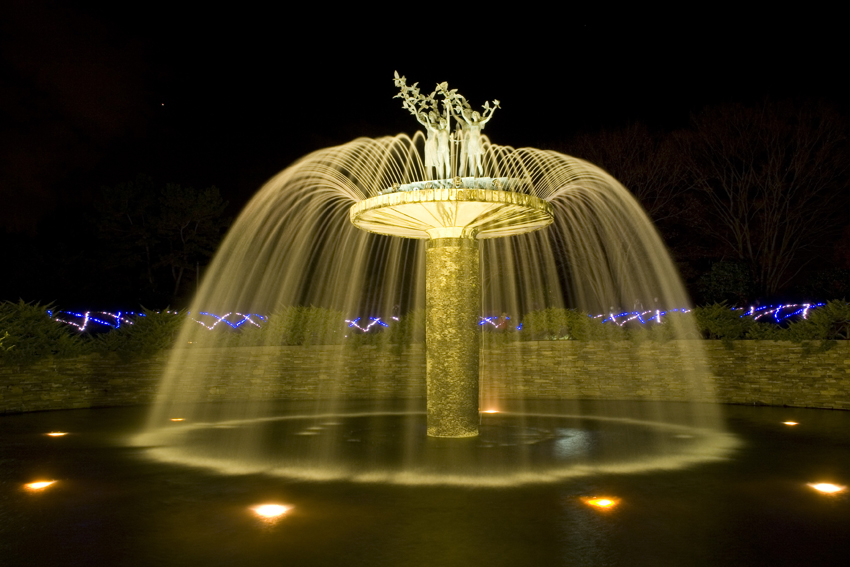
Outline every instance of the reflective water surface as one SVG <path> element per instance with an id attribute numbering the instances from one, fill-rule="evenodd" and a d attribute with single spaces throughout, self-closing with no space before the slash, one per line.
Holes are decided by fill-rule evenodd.
<path id="1" fill-rule="evenodd" d="M 193 425 L 175 421 L 203 452 L 204 439 L 215 439 L 215 451 L 240 428 L 249 427 L 262 438 L 254 472 L 226 475 L 209 463 L 226 461 L 227 455 L 204 455 L 204 468 L 152 459 L 152 447 L 130 445 L 145 420 L 146 408 L 61 411 L 0 417 L 0 565 L 402 565 L 769 565 L 840 564 L 850 537 L 850 500 L 847 490 L 822 494 L 808 484 L 850 485 L 850 413 L 787 408 L 725 407 L 728 429 L 738 444 L 726 447 L 723 458 L 677 464 L 678 468 L 614 471 L 610 464 L 649 462 L 656 455 L 684 454 L 705 440 L 685 425 L 645 434 L 654 426 L 596 419 L 584 407 L 580 418 L 566 417 L 574 407 L 567 402 L 524 408 L 543 416 L 483 415 L 482 437 L 465 446 L 447 445 L 415 435 L 417 445 L 408 445 L 407 434 L 419 427 L 418 415 L 400 412 L 377 416 L 347 408 L 337 418 L 271 419 L 265 422 L 189 428 Z M 335 454 L 343 446 L 350 457 L 338 478 L 321 481 L 281 473 L 290 460 L 299 461 L 297 448 L 301 442 L 330 443 Z M 392 469 L 396 462 L 433 475 L 482 479 L 480 483 L 405 482 L 375 473 Z M 509 472 L 540 473 L 535 480 L 509 485 L 487 482 Z M 583 473 L 542 480 L 546 470 L 580 469 Z M 253 509 L 276 504 L 281 515 L 266 518 Z M 25 483 L 57 481 L 37 491 L 25 488 Z M 68 432 L 64 437 L 49 437 L 49 432 Z M 289 408 L 285 416 L 298 416 L 297 408 Z"/>

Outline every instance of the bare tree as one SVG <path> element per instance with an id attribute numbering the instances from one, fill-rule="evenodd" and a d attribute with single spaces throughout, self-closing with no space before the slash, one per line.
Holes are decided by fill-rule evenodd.
<path id="1" fill-rule="evenodd" d="M 845 208 L 849 161 L 846 123 L 841 115 L 824 104 L 809 102 L 800 104 L 764 102 L 756 106 L 732 105 L 709 108 L 692 117 L 692 128 L 678 136 L 695 198 L 691 211 L 703 233 L 721 244 L 722 252 L 747 263 L 759 292 L 769 296 L 783 288 L 813 258 L 813 251 L 825 245 L 847 215 Z"/>
<path id="2" fill-rule="evenodd" d="M 669 136 L 651 133 L 643 124 L 635 123 L 622 129 L 582 135 L 571 140 L 565 147 L 567 153 L 590 162 L 606 170 L 634 195 L 654 222 L 660 222 L 682 215 L 681 196 L 684 189 L 685 169 L 678 153 L 679 148 L 673 143 Z"/>

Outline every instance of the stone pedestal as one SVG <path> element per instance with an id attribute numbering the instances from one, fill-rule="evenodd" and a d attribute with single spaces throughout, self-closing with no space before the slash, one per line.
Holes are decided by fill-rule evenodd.
<path id="1" fill-rule="evenodd" d="M 480 306 L 479 267 L 479 249 L 477 240 L 470 238 L 437 238 L 428 241 L 426 247 L 426 334 L 427 368 L 427 435 L 434 437 L 469 437 L 478 435 L 479 415 L 479 361 L 480 333 L 478 325 Z"/>
<path id="2" fill-rule="evenodd" d="M 417 181 L 385 188 L 377 194 L 353 204 L 349 210 L 350 220 L 358 228 L 373 233 L 407 238 L 428 239 L 426 247 L 426 279 L 427 435 L 435 437 L 469 437 L 478 435 L 480 306 L 478 239 L 505 237 L 541 229 L 553 222 L 553 209 L 549 203 L 529 193 L 531 179 L 504 177 L 455 177 L 450 179 Z"/>

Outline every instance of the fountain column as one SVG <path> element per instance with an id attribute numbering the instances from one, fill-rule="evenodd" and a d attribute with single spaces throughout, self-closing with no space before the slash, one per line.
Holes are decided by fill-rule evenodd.
<path id="1" fill-rule="evenodd" d="M 349 212 L 352 223 L 360 229 L 379 234 L 409 238 L 426 239 L 426 350 L 427 435 L 435 437 L 469 437 L 478 435 L 480 330 L 479 239 L 505 237 L 540 229 L 552 223 L 552 206 L 535 196 L 514 190 L 527 186 L 527 181 L 504 178 L 457 178 L 395 186 L 383 193 L 353 204 Z M 433 183 L 443 187 L 428 188 Z"/>
<path id="2" fill-rule="evenodd" d="M 468 437 L 478 435 L 479 413 L 479 358 L 480 336 L 478 321 L 480 306 L 479 265 L 479 246 L 475 238 L 434 238 L 428 240 L 426 246 L 426 349 L 427 435 L 435 437 Z"/>

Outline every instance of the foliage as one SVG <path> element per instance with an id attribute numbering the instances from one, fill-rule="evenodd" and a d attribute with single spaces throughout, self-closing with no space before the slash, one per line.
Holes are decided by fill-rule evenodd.
<path id="1" fill-rule="evenodd" d="M 400 345 L 421 343 L 425 343 L 425 308 L 420 308 L 409 312 L 398 319 L 400 320 L 390 327 L 389 332 L 389 339 L 392 344 Z"/>
<path id="2" fill-rule="evenodd" d="M 704 338 L 723 340 L 726 345 L 731 347 L 731 341 L 744 339 L 755 340 L 771 340 L 775 341 L 788 340 L 797 342 L 824 341 L 823 348 L 828 348 L 831 341 L 850 339 L 850 305 L 843 301 L 831 301 L 825 305 L 811 310 L 806 318 L 791 323 L 786 327 L 767 322 L 757 322 L 748 317 L 741 317 L 740 312 L 733 311 L 723 304 L 716 304 L 695 309 L 699 329 Z"/>
<path id="3" fill-rule="evenodd" d="M 747 331 L 746 338 L 752 340 L 762 340 L 779 341 L 790 340 L 790 335 L 789 328 L 784 327 L 772 322 L 762 322 L 754 321 L 749 327 Z"/>
<path id="4" fill-rule="evenodd" d="M 683 181 L 685 173 L 679 150 L 671 138 L 651 131 L 644 125 L 635 123 L 618 130 L 578 135 L 563 147 L 567 153 L 591 162 L 607 171 L 635 196 L 651 219 L 656 223 L 680 216 L 683 211 L 681 196 L 686 185 Z"/>
<path id="5" fill-rule="evenodd" d="M 578 319 L 582 314 L 572 310 L 551 307 L 541 310 L 531 311 L 524 316 L 522 325 L 524 334 L 526 333 L 530 340 L 568 340 L 574 338 L 573 334 L 580 326 Z"/>
<path id="6" fill-rule="evenodd" d="M 83 353 L 85 349 L 84 341 L 66 325 L 58 324 L 49 316 L 50 306 L 21 302 L 4 302 L 0 304 L 0 326 L 3 330 L 2 347 L 0 351 L 0 360 L 3 364 L 19 366 L 30 365 L 41 359 L 53 357 L 72 357 Z"/>
<path id="7" fill-rule="evenodd" d="M 151 357 L 173 347 L 181 326 L 186 320 L 186 312 L 160 312 L 144 309 L 141 316 L 137 317 L 132 324 L 125 324 L 119 328 L 93 338 L 95 351 L 105 355 L 115 355 L 124 360 L 130 360 Z"/>
<path id="8" fill-rule="evenodd" d="M 576 310 L 550 307 L 545 309 L 529 312 L 523 319 L 522 333 L 527 333 L 527 340 L 613 340 L 626 338 L 623 329 L 616 325 L 609 325 L 602 323 L 601 319 L 595 319 L 582 312 Z"/>
<path id="9" fill-rule="evenodd" d="M 713 264 L 709 273 L 702 276 L 699 282 L 699 288 L 704 301 L 710 303 L 730 302 L 737 305 L 745 304 L 754 294 L 754 288 L 751 276 L 745 264 L 733 261 L 724 260 Z"/>
<path id="10" fill-rule="evenodd" d="M 704 339 L 721 339 L 726 347 L 732 348 L 732 341 L 744 338 L 747 332 L 754 322 L 750 319 L 741 317 L 739 312 L 734 311 L 724 303 L 716 303 L 711 305 L 694 308 L 694 314 L 698 329 Z"/>
<path id="11" fill-rule="evenodd" d="M 693 220 L 703 234 L 720 246 L 719 253 L 739 259 L 747 265 L 758 294 L 772 296 L 792 279 L 813 256 L 811 251 L 821 247 L 837 230 L 841 222 L 847 193 L 849 165 L 845 119 L 833 109 L 818 103 L 797 104 L 765 102 L 754 106 L 736 104 L 706 109 L 693 117 L 690 131 L 680 133 L 681 151 L 693 188 Z"/>
<path id="12" fill-rule="evenodd" d="M 850 339 L 850 304 L 844 301 L 835 300 L 813 310 L 809 314 L 807 319 L 796 322 L 789 327 L 791 341 L 799 342 L 813 340 L 827 341 L 846 340 Z"/>
<path id="13" fill-rule="evenodd" d="M 666 342 L 677 339 L 684 339 L 691 340 L 701 338 L 695 320 L 694 312 L 677 312 L 667 312 L 664 316 L 661 324 L 654 323 L 640 324 L 628 330 L 629 338 L 633 340 L 647 340 L 657 342 Z"/>
<path id="14" fill-rule="evenodd" d="M 260 332 L 251 334 L 257 336 L 265 345 L 302 345 L 325 344 L 342 344 L 346 334 L 346 326 L 343 313 L 335 310 L 312 306 L 286 306 L 272 313 Z"/>
<path id="15" fill-rule="evenodd" d="M 228 222 L 222 217 L 227 204 L 221 197 L 218 188 L 214 187 L 198 190 L 170 183 L 161 190 L 158 215 L 155 219 L 157 234 L 162 245 L 160 255 L 155 266 L 168 268 L 174 283 L 172 297 L 177 296 L 185 271 L 196 272 L 199 263 L 212 257 L 218 245 L 220 237 Z"/>
<path id="16" fill-rule="evenodd" d="M 107 257 L 106 268 L 116 270 L 121 274 L 133 274 L 135 278 L 133 285 L 139 286 L 148 297 L 174 299 L 187 282 L 187 271 L 197 280 L 199 268 L 206 263 L 213 254 L 228 223 L 223 214 L 227 205 L 216 187 L 198 190 L 171 183 L 161 186 L 147 176 L 138 176 L 135 180 L 110 187 L 104 187 L 96 204 L 99 236 L 106 241 Z"/>

